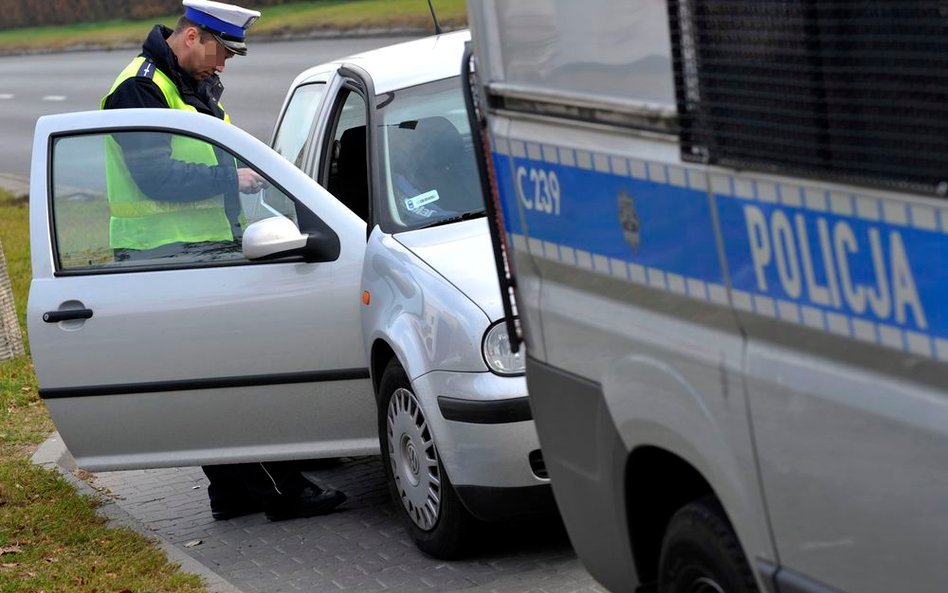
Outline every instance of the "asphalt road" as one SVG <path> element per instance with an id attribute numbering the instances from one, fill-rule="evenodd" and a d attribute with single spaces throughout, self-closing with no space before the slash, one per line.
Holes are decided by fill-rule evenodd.
<path id="1" fill-rule="evenodd" d="M 108 51 L 84 51 L 44 55 L 0 57 L 0 173 L 29 176 L 34 125 L 39 117 L 47 114 L 98 109 L 100 101 L 118 73 L 138 52 L 134 49 Z M 221 101 L 236 124 L 263 141 L 268 141 L 284 96 L 295 76 L 307 68 L 332 59 L 410 39 L 405 37 L 360 38 L 274 42 L 261 42 L 251 45 L 248 56 L 229 59 L 222 77 L 226 89 Z"/>

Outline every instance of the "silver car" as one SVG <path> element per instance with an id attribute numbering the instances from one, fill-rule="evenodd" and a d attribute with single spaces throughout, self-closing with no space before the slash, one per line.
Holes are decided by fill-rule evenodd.
<path id="1" fill-rule="evenodd" d="M 49 115 L 37 123 L 32 167 L 31 232 L 34 277 L 27 314 L 31 344 L 42 395 L 64 440 L 80 466 L 92 470 L 382 454 L 392 495 L 414 541 L 428 554 L 447 558 L 462 553 L 475 519 L 492 520 L 547 508 L 552 500 L 527 397 L 521 356 L 510 352 L 458 74 L 466 31 L 402 44 L 312 68 L 299 76 L 290 88 L 269 148 L 235 127 L 210 117 L 169 110 L 125 110 Z M 255 195 L 239 195 L 242 245 L 209 251 L 184 250 L 146 261 L 116 261 L 108 244 L 109 208 L 103 147 L 113 139 L 161 136 L 209 143 L 266 178 L 270 187 Z"/>

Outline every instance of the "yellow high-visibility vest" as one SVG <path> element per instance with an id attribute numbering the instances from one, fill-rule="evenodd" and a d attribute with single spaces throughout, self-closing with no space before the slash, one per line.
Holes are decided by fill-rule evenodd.
<path id="1" fill-rule="evenodd" d="M 110 136 L 105 137 L 107 194 L 110 208 L 110 245 L 112 249 L 127 249 L 144 250 L 175 242 L 232 241 L 233 235 L 225 210 L 223 194 L 198 201 L 171 202 L 154 200 L 145 195 L 134 181 L 125 162 L 121 146 Z M 197 112 L 196 108 L 186 103 L 175 84 L 151 62 L 140 56 L 133 60 L 117 77 L 110 90 L 101 101 L 100 107 L 104 108 L 107 99 L 122 82 L 141 74 L 150 77 L 157 85 L 171 108 Z M 213 166 L 219 164 L 211 144 L 174 133 L 171 142 L 171 158 L 180 161 Z M 225 121 L 230 122 L 230 118 L 225 114 Z"/>

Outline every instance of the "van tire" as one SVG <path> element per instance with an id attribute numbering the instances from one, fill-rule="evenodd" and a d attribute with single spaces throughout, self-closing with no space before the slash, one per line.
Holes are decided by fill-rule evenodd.
<path id="1" fill-rule="evenodd" d="M 396 512 L 401 518 L 412 540 L 422 552 L 439 559 L 456 559 L 464 554 L 476 522 L 462 504 L 442 465 L 433 436 L 428 431 L 423 409 L 419 406 L 408 376 L 397 360 L 392 359 L 383 373 L 379 386 L 378 424 L 381 454 L 389 491 L 396 507 Z M 436 465 L 432 469 L 441 483 L 436 489 L 438 494 L 437 515 L 430 525 L 418 525 L 431 519 L 416 504 L 423 493 L 426 476 L 422 471 L 411 473 L 409 458 L 415 459 L 415 466 L 424 465 L 423 457 L 434 458 Z M 426 451 L 419 452 L 416 445 L 422 433 L 426 434 L 431 443 Z M 405 430 L 391 432 L 389 425 L 392 419 Z M 402 446 L 410 442 L 413 449 L 410 457 Z M 407 419 L 413 419 L 414 426 L 406 425 Z M 417 481 L 421 489 L 414 486 L 411 481 Z"/>
<path id="2" fill-rule="evenodd" d="M 684 506 L 673 515 L 666 530 L 662 545 L 659 567 L 659 593 L 758 593 L 758 588 L 736 535 L 719 502 L 712 496 L 707 496 Z"/>

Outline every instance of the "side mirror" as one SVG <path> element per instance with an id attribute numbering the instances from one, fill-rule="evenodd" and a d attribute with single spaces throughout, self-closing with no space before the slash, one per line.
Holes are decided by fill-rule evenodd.
<path id="1" fill-rule="evenodd" d="M 271 217 L 251 224 L 243 233 L 242 250 L 244 257 L 251 260 L 267 259 L 284 255 L 291 255 L 306 247 L 308 237 L 300 232 L 292 221 L 283 217 Z"/>
<path id="2" fill-rule="evenodd" d="M 292 256 L 301 256 L 305 261 L 314 262 L 334 261 L 339 255 L 339 242 L 334 233 L 325 229 L 309 234 L 302 234 L 294 223 L 285 217 L 277 216 L 254 222 L 243 233 L 242 248 L 243 256 L 250 260 L 261 260 Z"/>

